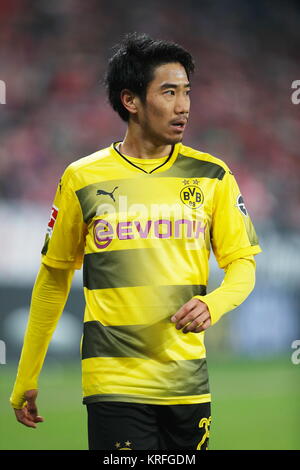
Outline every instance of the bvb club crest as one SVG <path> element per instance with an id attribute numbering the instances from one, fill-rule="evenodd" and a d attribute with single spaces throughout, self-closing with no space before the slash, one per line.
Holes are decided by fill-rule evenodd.
<path id="1" fill-rule="evenodd" d="M 183 180 L 184 188 L 181 189 L 180 196 L 182 202 L 189 207 L 193 209 L 197 209 L 198 208 L 203 204 L 204 198 L 203 193 L 199 186 L 198 185 L 198 181 L 197 179 L 192 181 L 193 184 L 190 184 L 190 180 Z"/>

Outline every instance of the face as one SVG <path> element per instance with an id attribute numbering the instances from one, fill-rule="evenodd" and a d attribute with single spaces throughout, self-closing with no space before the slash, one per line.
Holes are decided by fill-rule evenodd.
<path id="1" fill-rule="evenodd" d="M 157 145 L 165 145 L 174 144 L 182 140 L 184 131 L 187 123 L 190 107 L 190 96 L 189 98 L 190 86 L 189 81 L 184 67 L 179 63 L 168 63 L 155 68 L 153 80 L 148 85 L 145 103 L 138 99 L 136 100 L 137 110 L 136 117 L 137 121 L 142 128 L 144 136 L 149 138 Z"/>

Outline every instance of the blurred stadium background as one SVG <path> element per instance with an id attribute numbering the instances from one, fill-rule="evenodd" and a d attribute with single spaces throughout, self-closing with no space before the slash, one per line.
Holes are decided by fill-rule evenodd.
<path id="1" fill-rule="evenodd" d="M 70 162 L 122 138 L 125 127 L 108 105 L 101 81 L 112 46 L 128 31 L 146 32 L 155 37 L 177 41 L 193 53 L 197 68 L 193 81 L 191 119 L 183 142 L 224 159 L 235 173 L 258 233 L 263 251 L 257 258 L 257 284 L 255 290 L 243 305 L 223 318 L 207 335 L 208 360 L 213 398 L 213 419 L 210 448 L 215 449 L 300 449 L 299 422 L 300 365 L 292 363 L 292 342 L 300 338 L 299 306 L 300 252 L 300 157 L 299 153 L 300 107 L 292 103 L 292 81 L 299 79 L 300 9 L 297 1 L 236 0 L 220 1 L 198 0 L 132 1 L 72 0 L 0 0 L 0 78 L 6 85 L 6 104 L 0 104 L 0 241 L 2 250 L 0 260 L 0 337 L 2 348 L 0 360 L 0 449 L 87 449 L 85 406 L 81 406 L 81 387 L 79 345 L 84 304 L 81 288 L 81 273 L 76 274 L 69 300 L 54 337 L 40 378 L 39 411 L 47 419 L 35 432 L 16 423 L 8 402 L 14 381 L 27 318 L 32 286 L 39 266 L 40 254 L 55 188 L 62 172 Z M 212 259 L 210 289 L 216 287 L 223 277 Z"/>

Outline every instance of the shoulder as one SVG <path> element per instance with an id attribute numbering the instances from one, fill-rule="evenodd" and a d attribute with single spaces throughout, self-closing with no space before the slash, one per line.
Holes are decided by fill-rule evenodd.
<path id="1" fill-rule="evenodd" d="M 72 182 L 73 180 L 80 179 L 87 169 L 90 171 L 94 167 L 99 167 L 105 159 L 110 158 L 111 154 L 111 147 L 108 147 L 97 151 L 87 156 L 82 157 L 74 161 L 67 166 L 63 174 L 62 179 L 64 179 L 66 183 L 68 182 Z"/>
<path id="2" fill-rule="evenodd" d="M 221 177 L 223 177 L 225 173 L 231 173 L 229 168 L 225 162 L 221 159 L 206 152 L 189 147 L 185 145 L 181 144 L 179 149 L 179 153 L 181 157 L 194 159 L 195 162 L 199 162 L 199 165 L 205 165 L 212 168 L 216 174 L 217 174 Z"/>
<path id="3" fill-rule="evenodd" d="M 110 157 L 111 153 L 111 147 L 107 147 L 107 148 L 102 149 L 95 152 L 87 156 L 83 157 L 80 158 L 76 160 L 69 165 L 66 170 L 67 170 L 71 173 L 75 173 L 79 172 L 87 167 L 90 167 L 94 165 L 97 165 L 103 160 Z"/>

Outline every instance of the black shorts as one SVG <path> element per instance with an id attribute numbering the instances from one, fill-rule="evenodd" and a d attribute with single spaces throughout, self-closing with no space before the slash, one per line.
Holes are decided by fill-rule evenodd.
<path id="1" fill-rule="evenodd" d="M 100 402 L 87 405 L 89 450 L 187 450 L 207 450 L 209 438 L 209 429 L 211 421 L 210 403 L 175 405 L 155 405 L 119 402 Z"/>

